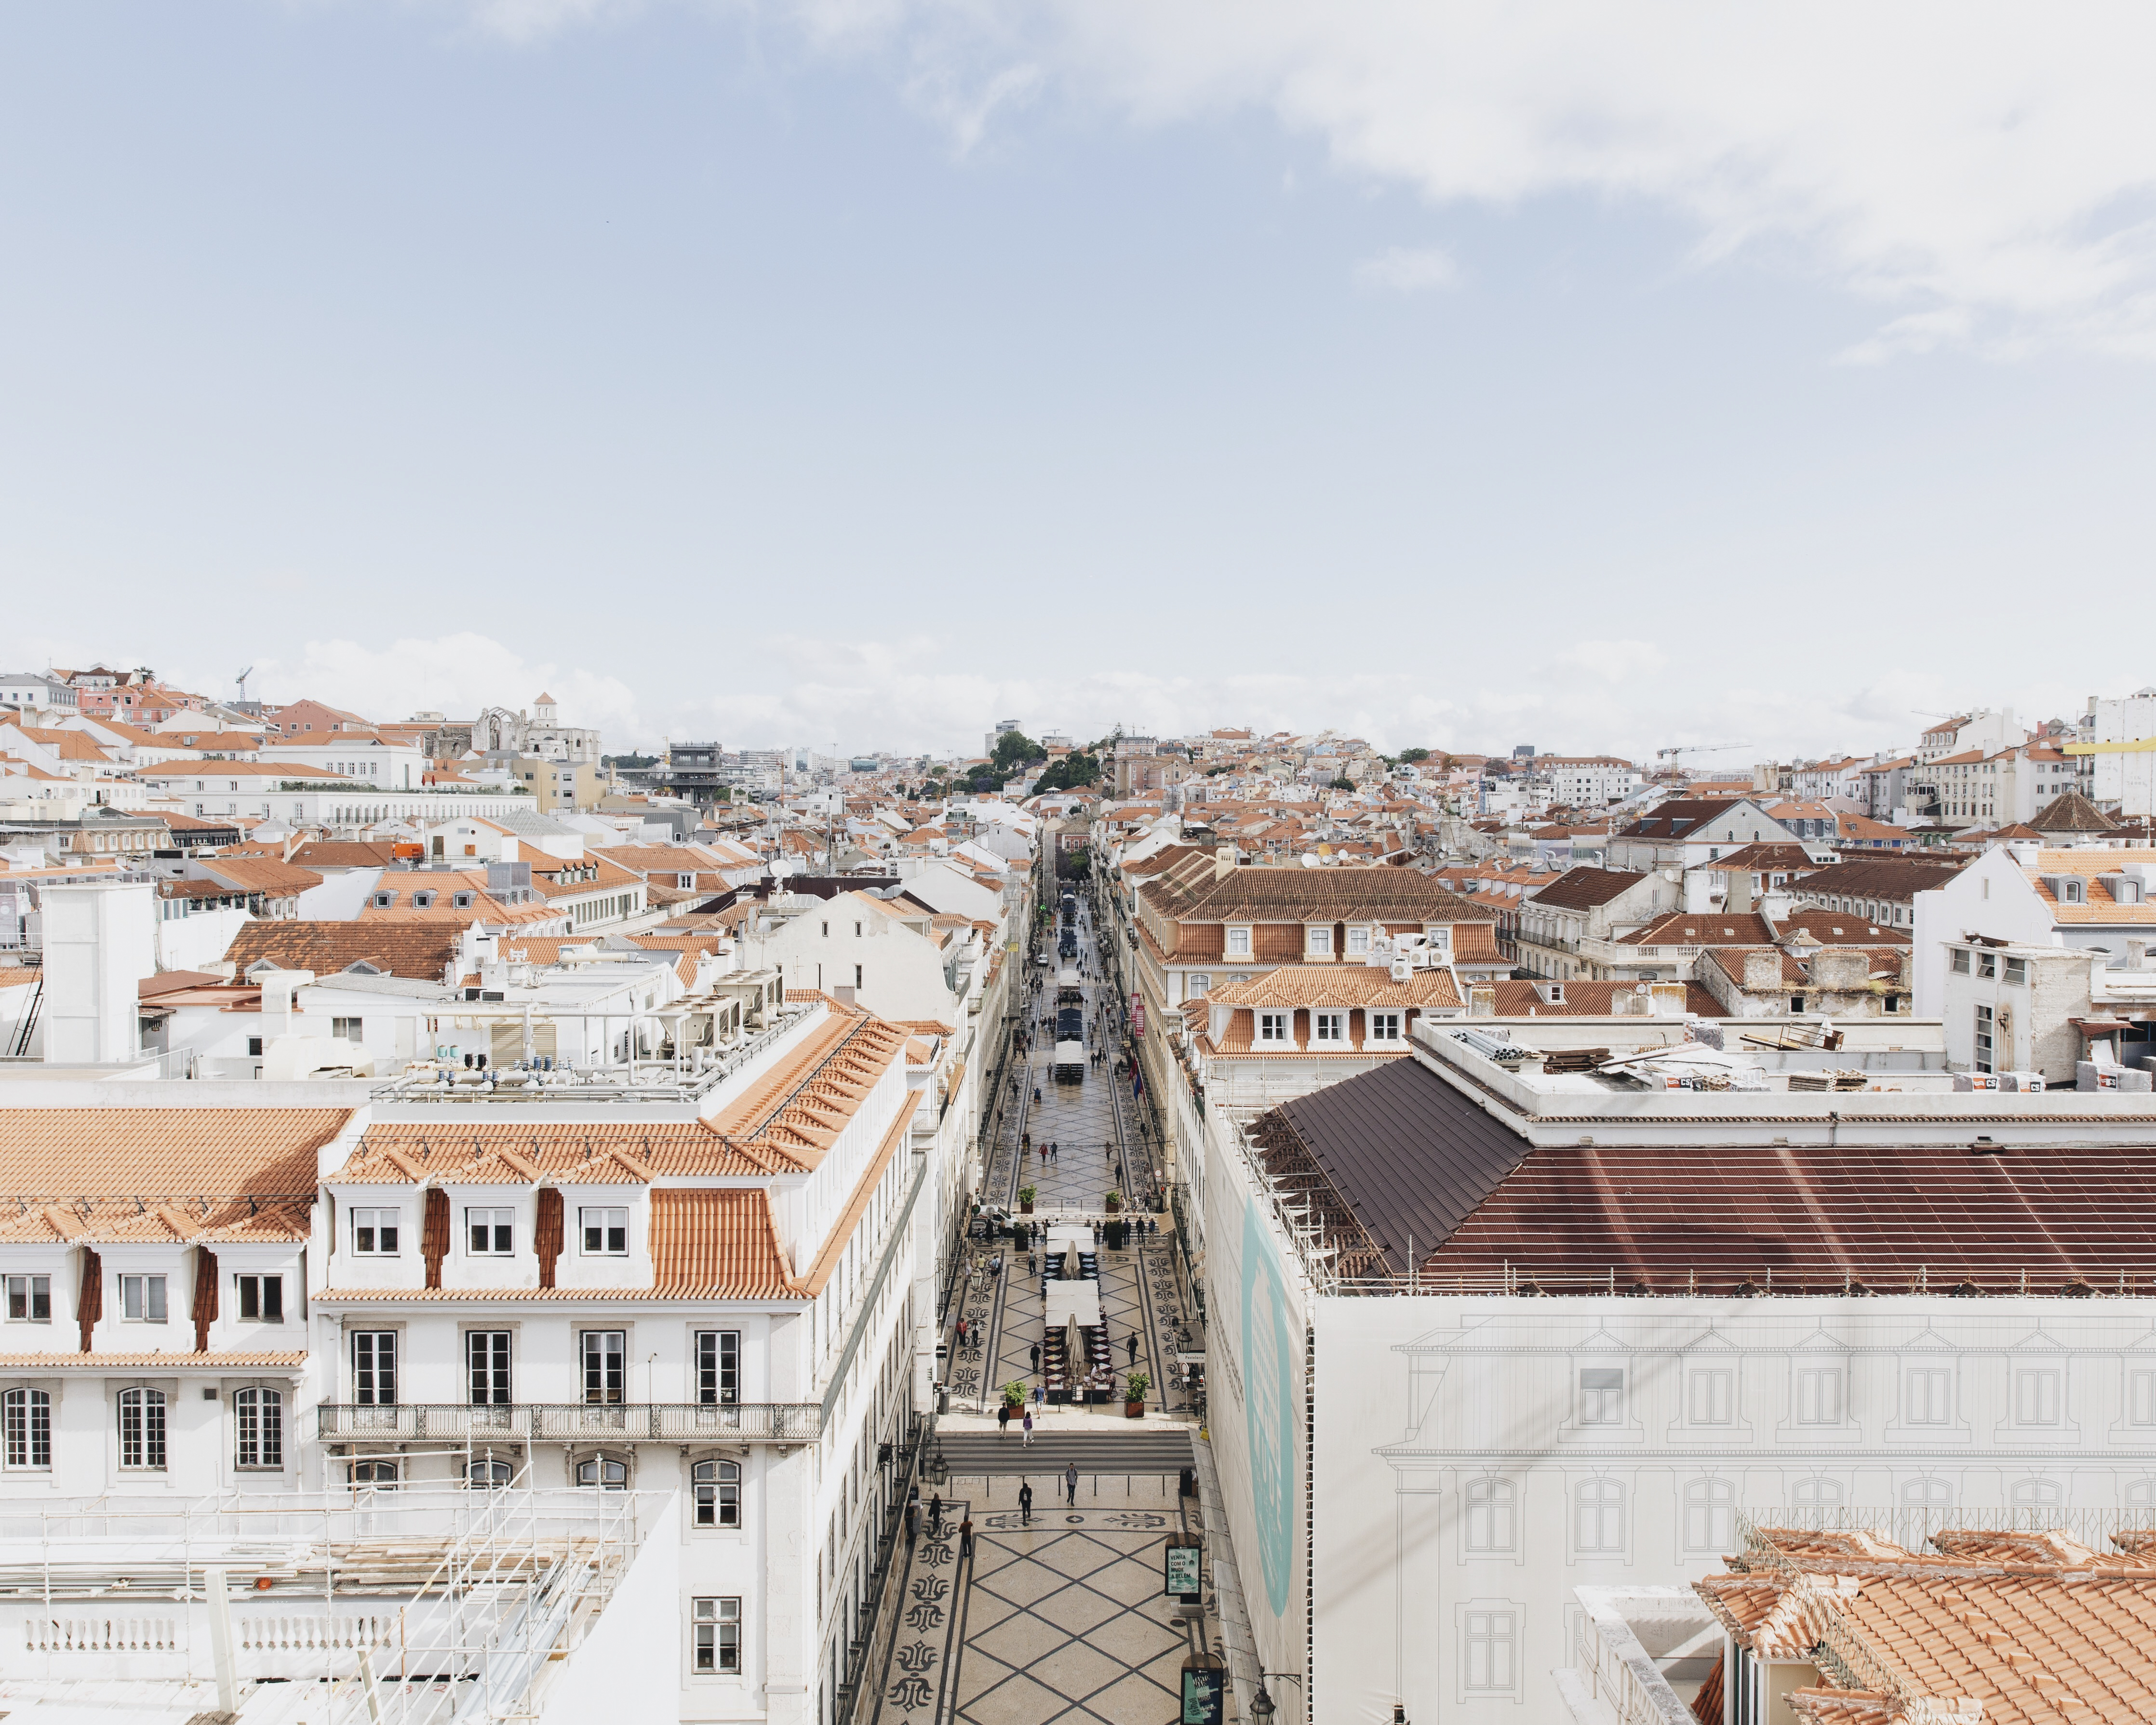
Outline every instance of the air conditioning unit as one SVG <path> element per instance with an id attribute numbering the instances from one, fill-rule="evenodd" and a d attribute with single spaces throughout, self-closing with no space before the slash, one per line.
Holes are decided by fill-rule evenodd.
<path id="1" fill-rule="evenodd" d="M 1411 959 L 1406 957 L 1399 957 L 1394 959 L 1389 967 L 1389 976 L 1391 980 L 1396 983 L 1405 983 L 1410 980 L 1414 967 Z"/>

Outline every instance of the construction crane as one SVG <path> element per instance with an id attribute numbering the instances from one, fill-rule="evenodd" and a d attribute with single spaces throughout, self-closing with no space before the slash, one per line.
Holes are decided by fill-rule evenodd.
<path id="1" fill-rule="evenodd" d="M 239 690 L 239 701 L 244 704 L 247 699 L 247 680 L 254 675 L 254 668 L 251 665 L 239 672 L 235 679 Z"/>
<path id="2" fill-rule="evenodd" d="M 1684 754 L 1697 752 L 1715 752 L 1753 747 L 1748 743 L 1723 745 L 1691 745 L 1676 746 L 1658 749 L 1656 758 L 1659 761 L 1666 761 Z"/>

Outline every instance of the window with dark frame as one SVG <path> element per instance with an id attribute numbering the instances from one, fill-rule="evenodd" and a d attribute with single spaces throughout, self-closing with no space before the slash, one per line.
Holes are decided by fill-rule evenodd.
<path id="1" fill-rule="evenodd" d="M 283 1398 L 280 1392 L 273 1389 L 249 1388 L 236 1391 L 234 1399 L 237 1466 L 242 1468 L 270 1470 L 282 1468 L 282 1426 Z"/>
<path id="2" fill-rule="evenodd" d="M 704 1405 L 733 1405 L 738 1401 L 740 1337 L 738 1330 L 701 1331 L 696 1334 L 698 1403 Z"/>
<path id="3" fill-rule="evenodd" d="M 738 1597 L 696 1598 L 692 1602 L 693 1650 L 691 1664 L 696 1673 L 704 1675 L 737 1673 L 741 1670 L 740 1640 L 742 1599 Z"/>
<path id="4" fill-rule="evenodd" d="M 588 1405 L 619 1405 L 624 1401 L 625 1384 L 625 1332 L 619 1330 L 583 1331 L 581 1339 L 584 1403 Z"/>
<path id="5" fill-rule="evenodd" d="M 18 1389 L 8 1391 L 0 1403 L 0 1424 L 4 1425 L 4 1463 L 8 1469 L 48 1470 L 51 1467 L 50 1394 L 41 1389 Z"/>
<path id="6" fill-rule="evenodd" d="M 511 1400 L 511 1332 L 505 1330 L 475 1330 L 467 1332 L 466 1344 L 470 1399 L 472 1405 L 508 1405 Z"/>
<path id="7" fill-rule="evenodd" d="M 395 1406 L 398 1398 L 398 1333 L 393 1331 L 363 1331 L 352 1333 L 353 1399 L 357 1406 Z"/>
<path id="8" fill-rule="evenodd" d="M 738 1528 L 740 1525 L 740 1470 L 738 1463 L 720 1461 L 696 1462 L 692 1471 L 695 1525 L 700 1527 Z"/>

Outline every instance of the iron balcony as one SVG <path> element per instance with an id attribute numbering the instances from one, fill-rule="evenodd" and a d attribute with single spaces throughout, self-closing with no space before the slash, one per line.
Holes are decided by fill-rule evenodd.
<path id="1" fill-rule="evenodd" d="M 661 1403 L 516 1404 L 401 1404 L 385 1405 L 321 1404 L 317 1409 L 319 1437 L 324 1440 L 480 1440 L 554 1442 L 760 1442 L 795 1444 L 815 1441 L 822 1431 L 823 1408 L 817 1403 L 705 1404 Z"/>

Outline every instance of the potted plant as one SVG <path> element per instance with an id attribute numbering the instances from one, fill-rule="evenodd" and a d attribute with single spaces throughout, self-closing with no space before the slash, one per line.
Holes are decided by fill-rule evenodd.
<path id="1" fill-rule="evenodd" d="M 1004 1401 L 1013 1411 L 1014 1416 L 1026 1401 L 1028 1394 L 1025 1384 L 1014 1380 L 1004 1386 L 1002 1394 Z"/>
<path id="2" fill-rule="evenodd" d="M 1134 1419 L 1143 1418 L 1144 1399 L 1150 1388 L 1150 1375 L 1142 1368 L 1132 1370 L 1128 1375 L 1125 1412 L 1127 1418 Z"/>
<path id="3" fill-rule="evenodd" d="M 1030 1214 L 1033 1209 L 1037 1191 L 1036 1187 L 1031 1184 L 1023 1184 L 1017 1189 L 1019 1208 L 1022 1214 Z"/>
<path id="4" fill-rule="evenodd" d="M 1104 1231 L 1106 1245 L 1111 1250 L 1120 1250 L 1123 1248 L 1126 1224 L 1122 1220 L 1111 1219 L 1105 1224 Z"/>
<path id="5" fill-rule="evenodd" d="M 1120 1209 L 1122 1200 L 1122 1195 L 1118 1191 L 1111 1190 L 1106 1194 L 1105 1201 L 1105 1208 L 1109 1213 L 1113 1214 Z"/>

